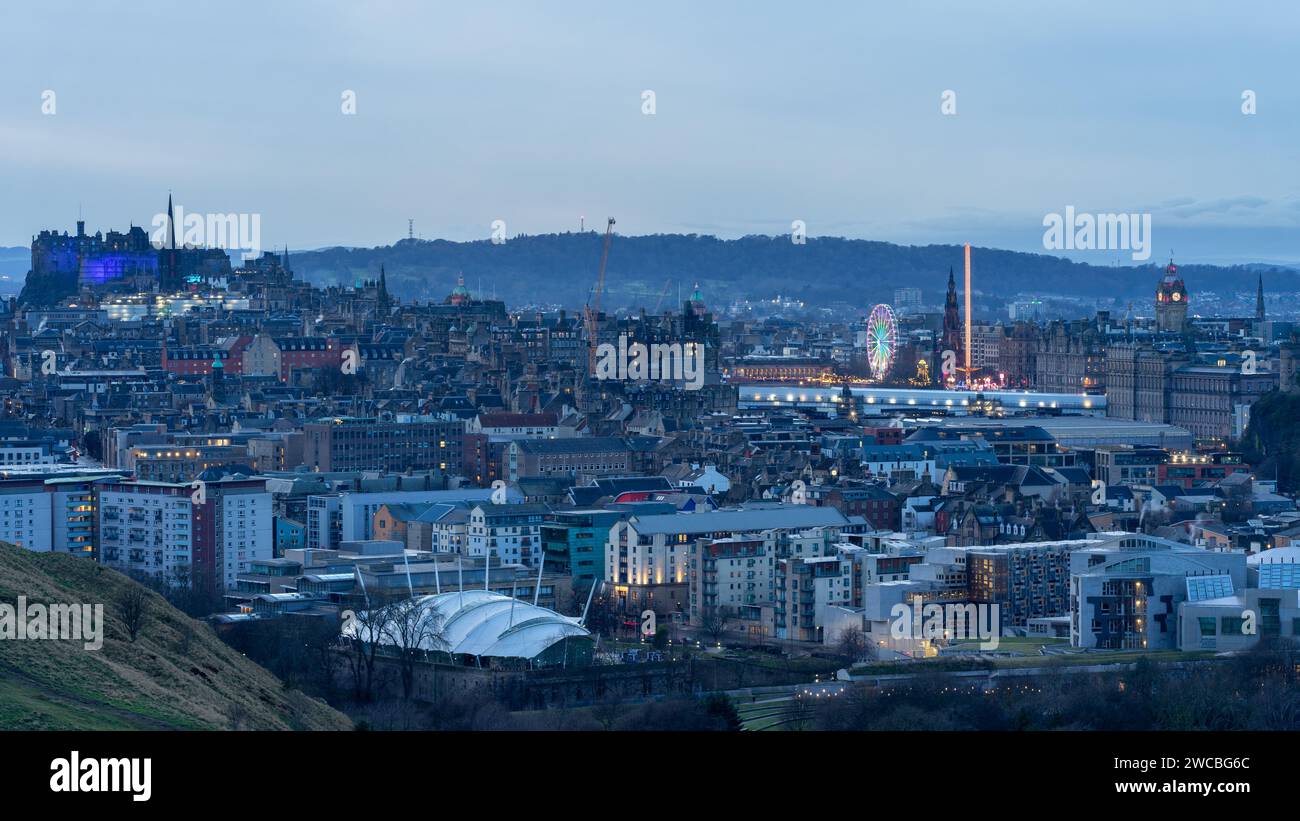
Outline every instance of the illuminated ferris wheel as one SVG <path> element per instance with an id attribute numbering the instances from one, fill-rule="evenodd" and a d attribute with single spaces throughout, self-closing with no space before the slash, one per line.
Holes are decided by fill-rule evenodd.
<path id="1" fill-rule="evenodd" d="M 897 321 L 892 308 L 886 304 L 877 304 L 872 310 L 867 320 L 867 344 L 869 364 L 872 375 L 876 380 L 883 380 L 893 365 L 897 349 Z"/>

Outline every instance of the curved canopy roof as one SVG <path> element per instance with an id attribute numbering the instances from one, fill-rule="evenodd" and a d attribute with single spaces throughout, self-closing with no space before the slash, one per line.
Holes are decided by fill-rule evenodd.
<path id="1" fill-rule="evenodd" d="M 405 631 L 409 635 L 420 632 L 436 634 L 420 638 L 420 648 L 474 656 L 534 658 L 559 641 L 571 637 L 591 637 L 590 632 L 580 625 L 577 619 L 503 595 L 481 590 L 467 590 L 417 597 L 414 601 L 421 609 L 421 617 L 434 619 L 435 626 L 426 631 Z M 402 632 L 392 628 L 390 623 L 390 629 L 380 630 L 379 640 L 385 644 L 400 645 Z M 345 632 L 353 634 L 360 630 L 364 639 L 367 631 L 363 619 L 345 627 Z"/>

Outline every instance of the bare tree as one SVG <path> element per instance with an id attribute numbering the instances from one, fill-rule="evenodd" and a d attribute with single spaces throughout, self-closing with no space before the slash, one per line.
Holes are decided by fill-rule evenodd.
<path id="1" fill-rule="evenodd" d="M 387 608 L 388 616 L 381 629 L 381 637 L 392 645 L 397 654 L 404 697 L 410 699 L 414 689 L 415 672 L 419 661 L 427 659 L 429 652 L 444 652 L 449 645 L 444 637 L 444 621 L 442 616 L 432 608 L 425 605 L 421 598 L 408 598 L 393 603 Z"/>
<path id="2" fill-rule="evenodd" d="M 844 658 L 849 664 L 855 663 L 864 659 L 869 645 L 864 631 L 856 626 L 845 629 L 841 632 L 836 645 L 838 654 Z"/>
<path id="3" fill-rule="evenodd" d="M 137 584 L 129 584 L 119 597 L 117 603 L 118 615 L 122 619 L 130 642 L 135 642 L 143 626 L 148 614 L 149 600 L 149 592 Z"/>
<path id="4" fill-rule="evenodd" d="M 587 606 L 588 596 L 591 589 L 591 583 L 579 588 L 575 586 L 574 596 L 575 600 L 574 615 L 581 615 L 584 607 L 587 607 L 587 616 L 585 626 L 594 633 L 613 636 L 616 632 L 619 621 L 617 615 L 615 602 L 609 597 L 601 593 L 599 589 L 592 595 L 589 608 Z"/>
<path id="5" fill-rule="evenodd" d="M 701 608 L 700 628 L 710 636 L 714 644 L 718 644 L 726 629 L 728 620 L 727 614 L 722 608 L 712 605 Z"/>
<path id="6" fill-rule="evenodd" d="M 606 731 L 611 731 L 627 711 L 624 705 L 612 700 L 603 700 L 592 706 L 591 711 L 593 719 Z"/>
<path id="7" fill-rule="evenodd" d="M 373 698 L 377 658 L 393 601 L 373 594 L 365 609 L 350 611 L 350 628 L 344 635 L 350 646 L 350 651 L 347 655 L 348 665 L 353 678 L 354 696 L 357 701 L 368 701 Z"/>

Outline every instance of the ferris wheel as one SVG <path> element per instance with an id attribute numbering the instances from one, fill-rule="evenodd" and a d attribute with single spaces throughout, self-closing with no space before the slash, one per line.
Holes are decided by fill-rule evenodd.
<path id="1" fill-rule="evenodd" d="M 877 304 L 872 309 L 866 323 L 868 359 L 872 376 L 877 380 L 883 380 L 893 365 L 897 349 L 897 322 L 894 312 L 888 304 Z"/>

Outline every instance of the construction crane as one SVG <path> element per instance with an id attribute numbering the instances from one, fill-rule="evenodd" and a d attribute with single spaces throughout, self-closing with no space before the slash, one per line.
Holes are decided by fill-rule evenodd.
<path id="1" fill-rule="evenodd" d="M 667 298 L 672 282 L 671 278 L 666 280 L 663 290 L 655 306 L 653 313 L 655 315 L 659 314 L 665 299 Z"/>
<path id="2" fill-rule="evenodd" d="M 606 267 L 612 238 L 612 230 L 616 220 L 609 216 L 606 230 L 596 286 L 593 294 L 586 307 L 585 322 L 589 345 L 588 364 L 588 378 L 594 375 L 598 338 L 598 320 L 603 292 L 605 284 Z"/>

